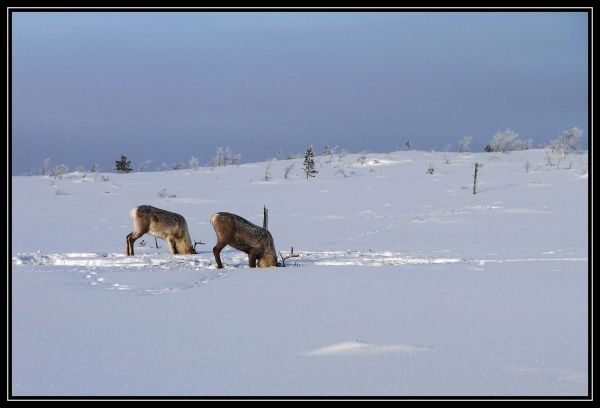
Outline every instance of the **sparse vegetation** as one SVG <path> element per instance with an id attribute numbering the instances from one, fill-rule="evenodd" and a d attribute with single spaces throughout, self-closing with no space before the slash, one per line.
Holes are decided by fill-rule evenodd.
<path id="1" fill-rule="evenodd" d="M 284 174 L 284 178 L 287 179 L 288 179 L 291 172 L 295 166 L 296 163 L 294 162 L 290 165 L 285 167 Z"/>
<path id="2" fill-rule="evenodd" d="M 184 168 L 184 164 L 182 162 L 178 161 L 174 163 L 173 162 L 172 169 L 175 170 L 180 170 Z"/>
<path id="3" fill-rule="evenodd" d="M 168 193 L 167 189 L 165 188 L 164 188 L 158 192 L 158 196 L 160 199 L 171 198 L 175 198 L 177 197 L 176 194 Z"/>
<path id="4" fill-rule="evenodd" d="M 340 162 L 350 153 L 344 149 L 342 149 L 341 152 L 337 153 L 338 159 L 339 163 Z"/>
<path id="5" fill-rule="evenodd" d="M 335 175 L 341 175 L 345 178 L 349 178 L 350 177 L 348 173 L 346 172 L 347 168 L 347 165 L 343 163 L 337 166 L 336 167 L 337 171 L 336 169 Z"/>
<path id="6" fill-rule="evenodd" d="M 367 158 L 364 154 L 360 156 L 359 157 L 357 160 L 358 163 L 362 165 L 365 165 L 367 160 Z"/>
<path id="7" fill-rule="evenodd" d="M 271 172 L 271 168 L 275 159 L 271 159 L 266 162 L 265 172 L 262 180 L 264 181 L 268 181 L 272 179 Z"/>

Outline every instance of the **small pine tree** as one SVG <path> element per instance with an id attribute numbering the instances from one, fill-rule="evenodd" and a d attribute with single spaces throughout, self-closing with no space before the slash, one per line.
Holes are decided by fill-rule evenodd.
<path id="1" fill-rule="evenodd" d="M 314 155 L 314 150 L 312 146 L 310 146 L 307 150 L 305 155 L 304 162 L 304 172 L 306 175 L 307 179 L 310 177 L 315 177 L 318 172 L 315 168 Z"/>
<path id="2" fill-rule="evenodd" d="M 122 155 L 120 160 L 116 161 L 115 164 L 115 171 L 119 173 L 128 173 L 132 171 L 132 169 L 130 166 L 130 162 L 125 155 Z"/>

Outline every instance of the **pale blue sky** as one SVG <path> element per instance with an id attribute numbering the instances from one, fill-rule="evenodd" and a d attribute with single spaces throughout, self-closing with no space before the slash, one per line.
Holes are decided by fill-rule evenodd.
<path id="1" fill-rule="evenodd" d="M 450 143 L 455 150 L 460 137 L 473 136 L 472 151 L 481 151 L 496 131 L 511 128 L 537 145 L 560 136 L 563 131 L 578 126 L 587 140 L 588 106 L 588 24 L 585 12 L 319 12 L 227 12 L 12 12 L 12 55 L 13 171 L 17 174 L 35 170 L 46 157 L 54 164 L 65 163 L 71 168 L 96 162 L 104 169 L 111 168 L 122 153 L 129 156 L 135 169 L 144 160 L 155 159 L 150 168 L 177 161 L 187 162 L 192 155 L 207 164 L 218 146 L 230 146 L 235 153 L 241 153 L 243 162 L 260 161 L 276 156 L 278 151 L 300 153 L 311 143 L 320 153 L 326 144 L 352 151 L 389 151 L 403 147 L 408 139 L 415 149 L 442 149 Z"/>

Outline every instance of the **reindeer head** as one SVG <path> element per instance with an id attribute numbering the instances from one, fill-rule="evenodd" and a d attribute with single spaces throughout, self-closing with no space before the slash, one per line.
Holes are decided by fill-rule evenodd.
<path id="1" fill-rule="evenodd" d="M 272 253 L 273 254 L 265 254 L 261 257 L 259 258 L 257 263 L 258 267 L 272 267 L 279 266 L 277 261 L 277 257 L 276 254 Z"/>
<path id="2" fill-rule="evenodd" d="M 205 243 L 201 241 L 194 241 L 194 244 L 192 248 L 190 248 L 191 253 L 194 254 L 198 254 L 198 252 L 196 250 L 196 246 L 200 244 L 200 245 L 204 245 Z"/>

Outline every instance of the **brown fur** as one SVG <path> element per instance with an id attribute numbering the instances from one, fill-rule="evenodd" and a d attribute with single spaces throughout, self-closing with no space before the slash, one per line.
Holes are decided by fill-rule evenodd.
<path id="1" fill-rule="evenodd" d="M 245 219 L 237 215 L 225 212 L 219 212 L 212 215 L 210 220 L 217 236 L 217 242 L 213 250 L 218 269 L 223 267 L 220 256 L 221 250 L 227 245 L 244 252 L 248 254 L 249 262 L 249 267 L 268 267 L 277 266 L 277 257 L 272 236 L 269 231 L 252 223 Z"/>
<path id="2" fill-rule="evenodd" d="M 171 254 L 196 254 L 190 238 L 186 222 L 183 216 L 175 213 L 160 209 L 147 205 L 143 205 L 132 209 L 130 214 L 133 220 L 133 231 L 126 236 L 127 251 L 127 255 L 134 255 L 134 242 L 145 233 L 149 234 L 167 241 Z"/>

